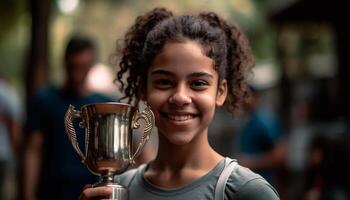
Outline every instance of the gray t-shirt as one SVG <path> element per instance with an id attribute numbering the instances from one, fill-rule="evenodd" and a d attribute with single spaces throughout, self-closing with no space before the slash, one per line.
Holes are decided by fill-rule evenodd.
<path id="1" fill-rule="evenodd" d="M 171 189 L 167 189 L 156 186 L 151 183 L 144 177 L 144 173 L 148 166 L 130 170 L 117 177 L 117 180 L 121 185 L 128 186 L 129 194 L 129 200 L 163 200 L 167 199 L 176 200 L 214 200 L 215 187 L 218 179 L 225 166 L 224 158 L 211 171 L 202 177 L 182 187 Z M 228 179 L 225 190 L 225 200 L 231 200 L 229 199 L 240 200 L 279 200 L 278 194 L 274 188 L 259 175 L 244 167 L 237 165 Z M 130 183 L 126 183 L 129 173 L 135 173 L 135 170 L 137 170 L 136 175 L 132 178 Z"/>

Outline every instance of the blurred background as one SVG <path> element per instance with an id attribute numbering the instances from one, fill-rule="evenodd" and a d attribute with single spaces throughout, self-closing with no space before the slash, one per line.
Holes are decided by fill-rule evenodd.
<path id="1" fill-rule="evenodd" d="M 14 96 L 13 105 L 8 105 L 0 102 L 0 111 L 2 116 L 6 106 L 13 106 L 16 131 L 14 138 L 22 138 L 20 129 L 26 122 L 25 116 L 29 97 L 39 88 L 51 82 L 59 85 L 63 80 L 63 54 L 65 46 L 70 36 L 77 33 L 87 35 L 95 39 L 98 55 L 97 62 L 88 76 L 88 84 L 91 89 L 114 96 L 121 96 L 113 82 L 116 67 L 112 65 L 110 59 L 114 52 L 117 39 L 122 37 L 137 16 L 157 6 L 164 6 L 178 13 L 188 12 L 193 13 L 206 10 L 217 12 L 225 18 L 237 24 L 249 38 L 256 60 L 256 65 L 250 85 L 256 97 L 245 105 L 246 114 L 233 117 L 218 109 L 209 137 L 214 148 L 224 155 L 241 158 L 242 164 L 262 173 L 278 190 L 282 199 L 350 199 L 348 181 L 350 177 L 346 171 L 349 167 L 350 143 L 349 131 L 350 113 L 350 52 L 350 35 L 346 25 L 345 1 L 341 0 L 328 1 L 324 0 L 184 0 L 51 0 L 0 0 L 0 83 L 10 87 L 2 95 Z M 0 159 L 11 160 L 11 164 L 0 168 L 4 182 L 1 186 L 3 191 L 4 199 L 16 199 L 20 190 L 19 155 L 22 142 L 12 144 L 13 156 L 9 157 L 5 151 Z M 245 137 L 244 132 L 262 132 L 257 136 Z M 262 147 L 257 149 L 249 148 L 256 145 Z"/>

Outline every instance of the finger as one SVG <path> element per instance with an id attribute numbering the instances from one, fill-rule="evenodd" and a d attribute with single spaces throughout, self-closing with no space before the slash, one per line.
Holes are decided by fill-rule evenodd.
<path id="1" fill-rule="evenodd" d="M 110 196 L 112 193 L 112 188 L 106 187 L 101 187 L 91 188 L 92 187 L 84 189 L 80 197 L 80 200 L 88 200 L 97 197 L 103 197 Z"/>

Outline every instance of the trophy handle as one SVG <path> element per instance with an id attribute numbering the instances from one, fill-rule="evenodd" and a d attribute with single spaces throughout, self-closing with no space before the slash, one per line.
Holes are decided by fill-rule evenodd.
<path id="1" fill-rule="evenodd" d="M 73 146 L 75 150 L 82 159 L 82 161 L 83 163 L 85 159 L 85 155 L 82 152 L 79 147 L 79 142 L 78 144 L 77 139 L 76 132 L 73 125 L 73 120 L 76 118 L 81 118 L 81 112 L 74 109 L 76 108 L 70 104 L 65 116 L 64 120 L 66 132 L 70 141 Z M 80 125 L 82 125 L 81 123 Z"/>
<path id="2" fill-rule="evenodd" d="M 131 126 L 133 129 L 137 129 L 140 127 L 139 120 L 142 119 L 146 122 L 145 127 L 142 134 L 141 140 L 134 154 L 130 159 L 130 163 L 134 163 L 136 156 L 137 158 L 142 151 L 145 146 L 145 145 L 150 138 L 150 135 L 155 122 L 154 119 L 154 115 L 152 111 L 151 110 L 149 105 L 147 105 L 145 109 L 141 112 L 137 109 L 132 119 Z"/>

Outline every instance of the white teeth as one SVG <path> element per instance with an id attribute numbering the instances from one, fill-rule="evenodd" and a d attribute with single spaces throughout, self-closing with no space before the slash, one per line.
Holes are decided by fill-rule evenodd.
<path id="1" fill-rule="evenodd" d="M 183 121 L 188 120 L 194 117 L 191 115 L 168 115 L 168 118 L 175 121 Z"/>

